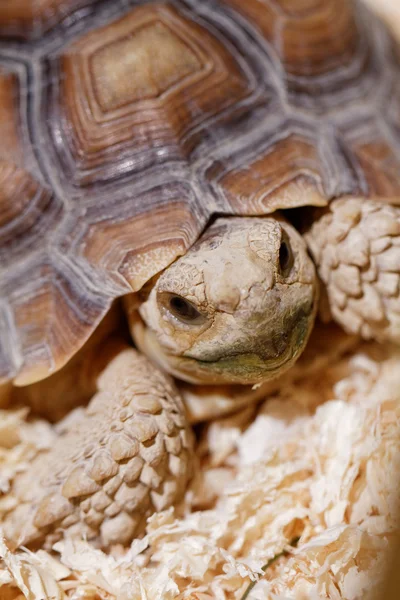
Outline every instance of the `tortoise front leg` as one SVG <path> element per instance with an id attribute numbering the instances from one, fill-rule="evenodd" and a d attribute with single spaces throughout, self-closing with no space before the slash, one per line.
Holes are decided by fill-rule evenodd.
<path id="1" fill-rule="evenodd" d="M 305 236 L 308 245 L 317 266 L 320 278 L 326 285 L 332 316 L 346 331 L 359 334 L 366 339 L 374 338 L 380 341 L 392 341 L 400 344 L 400 208 L 382 202 L 362 199 L 342 199 L 331 202 L 329 211 L 315 221 Z"/>
<path id="2" fill-rule="evenodd" d="M 10 492 L 16 500 L 16 507 L 7 515 L 3 524 L 6 536 L 14 545 L 35 545 L 45 542 L 48 547 L 63 534 L 88 538 L 102 548 L 114 543 L 128 543 L 143 529 L 146 519 L 153 511 L 165 509 L 181 497 L 191 474 L 192 462 L 192 439 L 180 397 L 171 380 L 134 349 L 124 346 L 98 378 L 98 391 L 86 409 L 78 409 L 74 418 L 69 417 L 53 447 L 37 456 L 25 472 L 17 477 Z"/>

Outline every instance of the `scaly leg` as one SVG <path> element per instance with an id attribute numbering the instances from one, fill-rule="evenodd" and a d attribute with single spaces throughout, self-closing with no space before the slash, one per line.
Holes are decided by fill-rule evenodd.
<path id="1" fill-rule="evenodd" d="M 157 510 L 163 510 L 180 498 L 186 487 L 192 468 L 192 439 L 179 394 L 170 379 L 132 348 L 124 346 L 98 378 L 98 391 L 86 409 L 78 409 L 74 419 L 70 416 L 53 447 L 37 456 L 24 473 L 18 475 L 10 492 L 16 501 L 16 506 L 6 517 L 3 524 L 6 537 L 15 545 L 45 543 L 49 545 L 59 538 L 65 529 L 67 535 L 85 536 L 102 548 L 114 543 L 128 543 L 143 529 L 147 516 Z"/>
<path id="2" fill-rule="evenodd" d="M 342 199 L 331 202 L 329 211 L 316 221 L 305 235 L 306 240 L 316 263 L 320 277 L 326 285 L 332 316 L 340 324 L 349 332 L 360 334 L 363 338 L 400 343 L 400 208 L 382 202 L 363 199 Z"/>

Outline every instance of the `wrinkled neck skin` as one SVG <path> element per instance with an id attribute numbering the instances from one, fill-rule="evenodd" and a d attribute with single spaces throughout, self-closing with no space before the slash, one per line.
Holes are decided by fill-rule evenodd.
<path id="1" fill-rule="evenodd" d="M 160 275 L 139 308 L 131 297 L 125 300 L 132 335 L 139 349 L 166 371 L 178 378 L 190 383 L 215 384 L 224 383 L 257 384 L 280 375 L 294 363 L 303 351 L 314 323 L 318 297 L 318 285 L 314 267 L 302 238 L 294 228 L 282 218 L 283 217 L 233 217 L 217 219 L 194 246 Z"/>

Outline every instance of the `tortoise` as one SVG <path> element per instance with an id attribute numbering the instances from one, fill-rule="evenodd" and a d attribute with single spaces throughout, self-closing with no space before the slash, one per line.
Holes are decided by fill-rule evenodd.
<path id="1" fill-rule="evenodd" d="M 148 515 L 179 500 L 194 468 L 192 436 L 178 388 L 182 380 L 195 394 L 198 387 L 232 384 L 252 387 L 288 372 L 304 350 L 316 317 L 320 286 L 332 317 L 348 332 L 385 342 L 400 342 L 400 53 L 389 31 L 363 4 L 349 0 L 41 0 L 20 0 L 0 5 L 0 282 L 0 373 L 3 396 L 25 400 L 54 419 L 93 397 L 87 408 L 77 408 L 59 425 L 60 437 L 12 482 L 12 502 L 3 524 L 7 538 L 17 544 L 51 543 L 63 534 L 85 536 L 100 547 L 127 543 L 139 534 Z"/>

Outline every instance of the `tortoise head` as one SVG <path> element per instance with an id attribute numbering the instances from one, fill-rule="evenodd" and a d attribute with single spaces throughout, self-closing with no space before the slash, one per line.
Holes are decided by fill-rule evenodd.
<path id="1" fill-rule="evenodd" d="M 165 369 L 180 378 L 190 382 L 217 383 L 230 382 L 252 384 L 275 377 L 291 366 L 303 350 L 314 322 L 318 294 L 314 267 L 301 237 L 294 228 L 281 218 L 232 217 L 217 219 L 194 246 L 160 275 L 139 310 L 130 312 L 131 329 L 138 346 Z"/>

